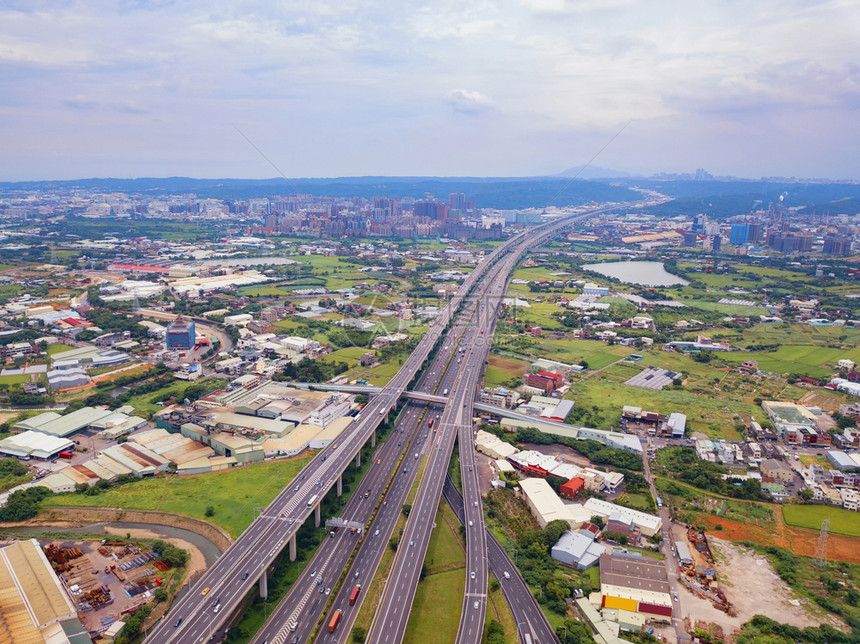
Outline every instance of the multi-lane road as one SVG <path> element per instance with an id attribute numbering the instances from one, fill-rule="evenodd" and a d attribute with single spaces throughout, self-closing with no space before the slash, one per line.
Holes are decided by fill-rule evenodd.
<path id="1" fill-rule="evenodd" d="M 501 546 L 487 529 L 484 534 L 488 545 L 488 563 L 493 574 L 499 580 L 502 592 L 512 613 L 517 629 L 518 641 L 527 642 L 526 634 L 534 642 L 545 643 L 558 642 L 556 635 L 547 621 L 531 590 Z M 448 476 L 443 487 L 443 496 L 462 524 L 466 525 L 463 496 Z"/>
<path id="2" fill-rule="evenodd" d="M 414 480 L 422 457 L 441 417 L 443 405 L 410 401 L 396 422 L 393 432 L 374 454 L 370 467 L 340 516 L 364 526 L 360 535 L 354 535 L 348 530 L 339 530 L 325 541 L 305 568 L 309 572 L 297 581 L 253 640 L 254 644 L 308 641 L 323 612 L 330 616 L 336 611 L 341 610 L 341 622 L 333 635 L 324 629 L 316 640 L 336 642 L 342 633 L 348 633 L 362 602 L 349 606 L 349 598 L 356 585 L 362 585 L 365 595 Z M 452 330 L 446 343 L 437 354 L 414 390 L 427 393 L 442 393 L 452 387 L 458 370 L 450 367 L 466 323 L 460 321 Z M 328 590 L 334 590 L 335 596 L 329 604 Z M 350 557 L 359 548 L 350 566 Z M 342 583 L 339 589 L 335 586 L 340 578 Z"/>
<path id="3" fill-rule="evenodd" d="M 511 271 L 526 250 L 534 244 L 539 243 L 573 221 L 569 218 L 544 229 L 540 234 L 518 240 L 485 279 L 486 285 L 474 299 L 477 309 L 476 322 L 468 327 L 461 342 L 462 355 L 458 377 L 443 414 L 436 440 L 402 539 L 408 546 L 399 548 L 367 639 L 372 644 L 393 644 L 403 639 L 429 541 L 445 475 L 456 438 L 461 440 L 461 471 L 464 481 L 464 499 L 466 504 L 467 576 L 463 604 L 457 637 L 458 644 L 475 644 L 481 640 L 485 618 L 488 576 L 485 528 L 476 472 L 472 460 L 472 407 L 486 362 L 499 305 Z"/>
<path id="4" fill-rule="evenodd" d="M 355 423 L 345 431 L 336 444 L 324 450 L 313 459 L 298 478 L 289 484 L 205 574 L 197 584 L 200 591 L 190 592 L 172 608 L 168 617 L 154 628 L 147 640 L 160 643 L 207 641 L 236 608 L 258 579 L 264 585 L 268 568 L 284 547 L 295 548 L 295 534 L 312 512 L 319 520 L 319 503 L 328 491 L 338 483 L 338 479 L 397 402 L 420 369 L 466 297 L 479 282 L 484 274 L 508 248 L 513 240 L 496 248 L 466 279 L 456 294 L 441 312 L 415 350 L 379 394 L 365 406 Z M 220 609 L 215 612 L 214 599 L 219 600 Z"/>
<path id="5" fill-rule="evenodd" d="M 494 321 L 498 302 L 511 269 L 529 246 L 540 242 L 577 219 L 601 212 L 594 211 L 544 226 L 500 245 L 471 273 L 395 376 L 366 406 L 337 442 L 316 456 L 246 530 L 150 634 L 148 641 L 163 643 L 208 641 L 258 581 L 265 587 L 267 569 L 285 547 L 294 552 L 296 531 L 312 513 L 319 522 L 319 503 L 351 463 L 423 367 L 431 351 L 449 327 L 461 306 L 466 302 L 458 323 L 444 341 L 440 353 L 450 358 L 456 352 L 457 368 L 451 371 L 448 401 L 432 435 L 426 434 L 428 462 L 406 530 L 373 625 L 369 642 L 398 642 L 402 640 L 454 441 L 458 434 L 468 438 L 463 451 L 470 452 L 473 401 L 492 335 L 485 321 Z M 469 576 L 466 593 L 473 599 L 464 601 L 459 642 L 478 642 L 483 628 L 488 571 L 483 523 L 476 483 L 466 488 L 466 500 L 472 509 L 469 519 L 478 530 L 475 538 L 467 537 Z M 371 489 L 391 476 L 396 452 L 383 449 L 379 457 L 379 467 L 359 489 Z M 335 577 L 334 551 L 353 551 L 346 545 L 349 533 L 333 538 L 342 547 L 333 549 L 325 569 Z M 486 315 L 476 324 L 466 325 L 481 301 Z M 397 509 L 384 502 L 379 516 L 396 517 Z M 351 506 L 344 509 L 347 516 L 361 517 L 363 513 Z M 377 536 L 376 528 L 364 538 L 387 537 L 382 528 Z M 302 596 L 303 610 L 307 610 L 312 598 Z M 368 506 L 380 499 L 368 493 Z M 407 475 L 417 464 L 405 466 Z M 320 597 L 315 597 L 312 605 L 319 605 Z M 370 567 L 365 572 L 368 579 L 372 576 Z M 387 466 L 382 468 L 382 452 Z"/>

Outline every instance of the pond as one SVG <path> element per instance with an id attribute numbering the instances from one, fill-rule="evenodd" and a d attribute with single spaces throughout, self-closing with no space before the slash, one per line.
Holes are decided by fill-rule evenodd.
<path id="1" fill-rule="evenodd" d="M 690 282 L 666 271 L 662 262 L 646 261 L 627 261 L 623 262 L 616 262 L 600 263 L 584 265 L 583 269 L 598 273 L 605 276 L 615 278 L 623 282 L 643 286 L 662 286 L 685 285 Z"/>

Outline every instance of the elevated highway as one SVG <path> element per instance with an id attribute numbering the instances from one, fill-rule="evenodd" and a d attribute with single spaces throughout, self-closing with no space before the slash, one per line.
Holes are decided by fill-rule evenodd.
<path id="1" fill-rule="evenodd" d="M 262 596 L 267 596 L 267 570 L 285 547 L 295 559 L 297 530 L 313 513 L 316 526 L 320 523 L 319 501 L 335 486 L 340 487 L 340 475 L 357 457 L 368 439 L 375 445 L 375 432 L 424 366 L 432 350 L 447 331 L 462 305 L 465 318 L 489 316 L 494 323 L 497 306 L 488 306 L 487 294 L 494 294 L 499 301 L 510 271 L 528 247 L 540 242 L 575 221 L 576 217 L 535 229 L 501 244 L 476 267 L 440 314 L 396 375 L 376 394 L 336 444 L 320 452 L 270 504 L 149 635 L 147 642 L 163 643 L 208 641 L 257 582 Z M 467 345 L 444 413 L 434 435 L 427 468 L 407 528 L 415 533 L 408 547 L 400 547 L 391 582 L 381 603 L 374 626 L 384 623 L 383 613 L 398 623 L 396 628 L 382 638 L 375 629 L 369 641 L 400 642 L 420 571 L 454 440 L 471 429 L 472 404 L 492 335 L 485 334 L 485 327 L 470 326 L 464 335 Z M 474 596 L 486 595 L 486 544 L 468 555 L 470 570 L 474 568 L 475 578 L 468 592 Z M 464 613 L 469 636 L 457 641 L 479 642 L 485 612 L 474 608 Z M 466 299 L 495 265 L 478 298 Z M 483 517 L 475 516 L 483 536 Z M 215 610 L 213 598 L 217 599 L 220 609 Z M 391 590 L 393 585 L 402 585 L 403 589 Z M 467 504 L 474 501 L 467 495 Z"/>

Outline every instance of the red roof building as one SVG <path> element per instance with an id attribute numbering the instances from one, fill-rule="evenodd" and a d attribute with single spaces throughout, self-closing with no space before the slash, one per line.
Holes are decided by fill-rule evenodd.
<path id="1" fill-rule="evenodd" d="M 573 499 L 579 491 L 581 491 L 584 487 L 584 479 L 578 477 L 574 477 L 563 484 L 559 488 L 561 495 L 567 498 Z"/>

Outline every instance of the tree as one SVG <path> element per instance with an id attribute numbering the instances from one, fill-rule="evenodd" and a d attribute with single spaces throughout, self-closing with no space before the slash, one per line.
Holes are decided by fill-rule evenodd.
<path id="1" fill-rule="evenodd" d="M 855 419 L 849 416 L 842 415 L 837 419 L 837 423 L 841 429 L 856 427 L 857 423 Z"/>
<path id="2" fill-rule="evenodd" d="M 163 588 L 159 587 L 154 591 L 153 595 L 156 601 L 156 602 L 160 602 L 168 600 L 168 595 L 167 591 Z"/>
<path id="3" fill-rule="evenodd" d="M 351 638 L 354 643 L 360 644 L 366 641 L 367 633 L 365 627 L 355 626 L 351 632 Z"/>
<path id="4" fill-rule="evenodd" d="M 564 533 L 570 530 L 570 526 L 568 522 L 561 520 L 554 520 L 547 525 L 543 532 L 543 538 L 544 544 L 548 547 L 555 545 Z"/>
<path id="5" fill-rule="evenodd" d="M 408 518 L 412 508 L 411 504 L 404 504 L 402 507 L 402 512 L 404 516 Z"/>
<path id="6" fill-rule="evenodd" d="M 14 491 L 9 497 L 5 506 L 0 509 L 0 521 L 22 521 L 33 517 L 38 514 L 40 507 L 40 501 L 50 495 L 50 491 L 47 488 L 40 486 Z"/>
<path id="7" fill-rule="evenodd" d="M 210 517 L 214 516 L 215 512 L 215 510 L 214 506 L 209 505 L 211 506 L 207 506 L 204 513 L 206 517 Z"/>
<path id="8" fill-rule="evenodd" d="M 798 494 L 799 498 L 807 502 L 813 499 L 814 495 L 813 491 L 807 488 L 803 488 Z"/>

